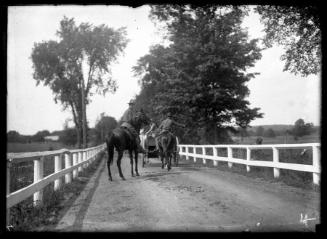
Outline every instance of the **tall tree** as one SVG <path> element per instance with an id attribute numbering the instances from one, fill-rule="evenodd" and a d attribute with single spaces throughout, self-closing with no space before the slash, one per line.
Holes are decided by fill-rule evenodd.
<path id="1" fill-rule="evenodd" d="M 285 62 L 284 71 L 288 71 L 305 76 L 312 74 L 317 74 L 320 72 L 321 64 L 321 35 L 320 24 L 319 5 L 309 5 L 304 6 L 300 5 L 296 6 L 288 6 L 262 5 L 255 8 L 260 15 L 261 21 L 264 25 L 264 29 L 266 33 L 264 38 L 264 42 L 267 47 L 271 47 L 275 42 L 285 48 L 285 52 L 281 58 Z"/>
<path id="2" fill-rule="evenodd" d="M 83 147 L 87 147 L 86 135 L 83 135 L 83 128 L 87 129 L 86 109 L 83 104 L 87 105 L 90 101 L 92 95 L 96 93 L 104 95 L 109 91 L 114 93 L 117 88 L 116 81 L 111 77 L 110 64 L 114 62 L 127 45 L 126 32 L 125 28 L 120 28 L 116 30 L 105 25 L 94 26 L 88 23 L 81 23 L 78 27 L 73 18 L 64 17 L 60 24 L 60 28 L 57 34 L 59 41 L 52 40 L 45 42 L 35 43 L 31 54 L 34 70 L 33 76 L 37 83 L 37 85 L 42 82 L 45 86 L 49 86 L 53 92 L 55 102 L 61 102 L 64 109 L 70 109 L 73 115 L 77 137 L 78 147 L 81 147 L 81 138 L 83 138 Z M 88 67 L 85 79 L 84 80 L 82 66 L 83 60 Z"/>
<path id="3" fill-rule="evenodd" d="M 168 5 L 151 6 L 150 18 L 165 24 L 168 32 L 168 38 L 172 43 L 167 47 L 158 45 L 153 47 L 149 54 L 139 59 L 138 64 L 134 68 L 135 72 L 140 76 L 143 89 L 152 86 L 156 91 L 154 98 L 155 105 L 154 110 L 158 114 L 173 113 L 179 121 L 189 125 L 187 133 L 208 136 L 207 141 L 217 141 L 219 130 L 234 123 L 242 127 L 247 126 L 252 119 L 262 116 L 258 108 L 249 109 L 249 102 L 245 99 L 250 93 L 245 83 L 256 75 L 246 71 L 261 57 L 260 50 L 257 44 L 257 40 L 249 40 L 246 31 L 241 28 L 242 19 L 246 11 L 236 7 L 225 7 L 211 6 L 207 7 Z"/>

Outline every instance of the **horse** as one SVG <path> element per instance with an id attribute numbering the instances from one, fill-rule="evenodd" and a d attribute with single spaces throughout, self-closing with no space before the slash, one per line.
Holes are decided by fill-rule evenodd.
<path id="1" fill-rule="evenodd" d="M 159 153 L 162 164 L 162 170 L 166 164 L 168 172 L 171 168 L 171 161 L 172 157 L 174 157 L 175 165 L 178 165 L 177 157 L 175 148 L 177 136 L 175 139 L 174 136 L 169 132 L 164 132 L 159 136 L 158 141 Z"/>
<path id="2" fill-rule="evenodd" d="M 135 137 L 122 127 L 119 126 L 110 132 L 106 138 L 107 149 L 108 153 L 108 157 L 107 164 L 109 180 L 112 181 L 111 171 L 110 170 L 110 166 L 113 162 L 114 151 L 114 147 L 118 153 L 117 164 L 118 169 L 120 177 L 125 181 L 121 168 L 121 160 L 123 156 L 123 152 L 128 149 L 130 159 L 131 169 L 131 174 L 134 178 L 133 163 L 133 151 L 135 158 L 135 172 L 136 176 L 139 176 L 138 169 L 138 149 Z M 151 121 L 142 110 L 137 112 L 135 117 L 129 123 L 135 128 L 136 132 L 139 132 L 141 127 L 150 123 Z"/>

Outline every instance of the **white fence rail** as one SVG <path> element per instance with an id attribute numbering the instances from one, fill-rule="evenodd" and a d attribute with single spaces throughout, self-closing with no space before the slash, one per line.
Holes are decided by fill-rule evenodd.
<path id="1" fill-rule="evenodd" d="M 88 166 L 93 161 L 94 161 L 99 153 L 105 150 L 106 146 L 107 145 L 103 144 L 92 148 L 72 150 L 64 149 L 53 151 L 18 153 L 7 153 L 7 221 L 8 223 L 9 212 L 8 210 L 13 206 L 33 195 L 34 206 L 42 204 L 43 194 L 43 188 L 53 181 L 54 183 L 54 190 L 58 190 L 62 184 L 62 178 L 64 175 L 64 183 L 70 183 L 72 179 L 77 177 L 78 173 Z M 10 193 L 10 169 L 14 163 L 27 162 L 29 161 L 34 161 L 34 182 L 26 187 Z M 49 160 L 49 156 L 54 158 L 54 172 L 46 177 L 43 176 L 44 161 Z M 62 168 L 62 159 L 65 159 L 65 168 Z"/>
<path id="2" fill-rule="evenodd" d="M 206 164 L 206 160 L 213 160 L 213 165 L 217 166 L 219 161 L 228 162 L 228 166 L 231 167 L 233 163 L 246 165 L 247 172 L 251 172 L 250 171 L 251 166 L 264 167 L 269 167 L 273 168 L 274 176 L 276 178 L 278 178 L 280 174 L 280 169 L 285 169 L 298 171 L 311 172 L 313 175 L 313 183 L 319 185 L 320 183 L 321 166 L 320 161 L 320 143 L 310 143 L 306 144 L 286 144 L 264 145 L 191 145 L 179 144 L 179 155 L 184 155 L 188 161 L 192 156 L 195 163 L 197 158 L 202 158 L 204 164 Z M 296 148 L 303 149 L 308 148 L 312 148 L 312 165 L 301 164 L 293 163 L 285 163 L 279 161 L 279 149 L 292 149 Z M 255 149 L 272 149 L 273 155 L 273 161 L 267 161 L 255 160 L 251 159 L 251 150 Z M 233 149 L 246 149 L 246 159 L 234 158 L 233 155 Z M 227 157 L 218 156 L 217 149 L 227 149 Z M 205 148 L 211 148 L 213 152 L 213 155 L 207 155 Z M 202 149 L 202 154 L 196 152 L 197 147 Z M 192 152 L 189 150 L 192 149 Z"/>

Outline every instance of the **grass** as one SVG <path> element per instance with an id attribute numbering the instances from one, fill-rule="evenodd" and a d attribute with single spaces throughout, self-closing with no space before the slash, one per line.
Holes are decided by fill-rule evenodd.
<path id="1" fill-rule="evenodd" d="M 14 231 L 33 231 L 39 227 L 57 223 L 59 220 L 59 211 L 64 208 L 63 203 L 73 197 L 77 197 L 84 188 L 98 167 L 105 153 L 103 151 L 91 165 L 78 174 L 78 177 L 69 184 L 62 184 L 62 187 L 56 191 L 53 190 L 54 186 L 53 182 L 46 186 L 43 190 L 43 204 L 38 207 L 33 207 L 33 196 L 30 197 L 18 204 L 10 208 L 10 224 L 13 228 Z M 26 167 L 19 166 L 13 167 L 13 173 L 11 178 L 13 182 L 11 186 L 11 192 L 30 184 L 33 180 L 33 161 L 31 169 L 29 165 L 23 165 Z M 45 171 L 45 176 L 50 174 L 54 171 L 51 167 L 53 168 L 53 160 L 48 160 L 44 167 Z M 21 175 L 19 180 L 14 180 L 17 175 Z M 64 177 L 62 177 L 63 183 L 64 181 Z"/>
<path id="2" fill-rule="evenodd" d="M 288 144 L 307 143 L 313 143 L 320 142 L 320 135 L 318 134 L 311 134 L 313 135 L 308 135 L 301 137 L 297 140 L 296 140 L 291 136 L 286 136 L 288 137 L 282 136 L 277 136 L 273 138 L 265 137 L 261 137 L 263 140 L 262 144 Z M 240 138 L 236 138 L 235 143 L 238 144 L 256 144 L 256 139 L 260 136 L 250 136 L 249 137 L 245 137 L 242 139 L 239 137 Z"/>
<path id="3" fill-rule="evenodd" d="M 48 142 L 42 143 L 42 142 L 22 143 L 11 143 L 7 142 L 7 152 L 12 152 L 16 153 L 21 152 L 28 152 L 47 151 L 56 150 L 64 148 L 69 148 L 69 147 L 59 142 Z"/>

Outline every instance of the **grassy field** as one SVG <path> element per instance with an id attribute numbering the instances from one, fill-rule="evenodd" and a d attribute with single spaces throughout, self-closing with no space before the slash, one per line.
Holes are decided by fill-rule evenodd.
<path id="1" fill-rule="evenodd" d="M 39 142 L 25 143 L 11 143 L 7 142 L 7 152 L 30 152 L 45 151 L 56 150 L 64 148 L 69 148 L 69 147 L 59 142 L 49 142 L 43 143 Z"/>
<path id="2" fill-rule="evenodd" d="M 288 137 L 282 136 L 277 136 L 273 138 L 265 137 L 261 137 L 263 140 L 262 144 L 288 144 L 307 143 L 316 143 L 320 142 L 320 135 L 316 134 L 312 135 L 307 135 L 302 137 L 297 140 L 296 140 L 291 136 L 286 136 Z M 245 137 L 242 139 L 239 137 L 234 139 L 235 143 L 240 144 L 256 144 L 256 138 L 257 140 L 258 136 L 248 136 L 250 137 Z"/>

